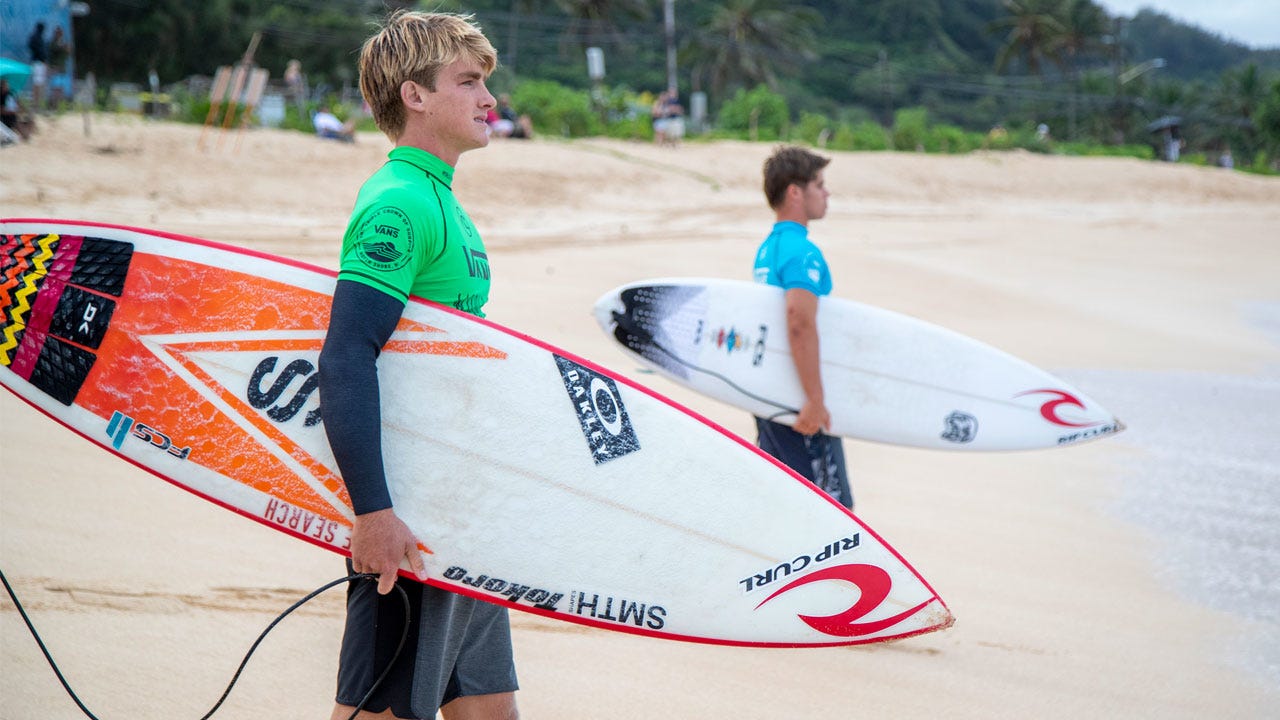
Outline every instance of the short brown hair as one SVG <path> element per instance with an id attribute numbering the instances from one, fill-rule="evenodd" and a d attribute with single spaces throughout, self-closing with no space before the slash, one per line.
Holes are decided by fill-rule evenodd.
<path id="1" fill-rule="evenodd" d="M 360 90 L 371 111 L 378 128 L 394 141 L 404 132 L 406 118 L 399 88 L 406 81 L 413 81 L 435 92 L 438 73 L 441 68 L 463 57 L 475 60 L 487 75 L 497 66 L 497 52 L 470 16 L 400 10 L 388 16 L 382 27 L 363 44 L 359 59 Z"/>
<path id="2" fill-rule="evenodd" d="M 800 147 L 792 146 L 779 146 L 764 165 L 764 191 L 770 207 L 776 209 L 782 204 L 787 188 L 792 184 L 805 185 L 814 180 L 818 173 L 828 165 L 830 160 Z"/>

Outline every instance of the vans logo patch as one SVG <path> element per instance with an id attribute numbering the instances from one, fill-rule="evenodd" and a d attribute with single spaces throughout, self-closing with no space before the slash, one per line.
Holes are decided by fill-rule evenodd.
<path id="1" fill-rule="evenodd" d="M 373 211 L 360 226 L 357 236 L 357 244 L 354 251 L 359 260 L 368 267 L 380 272 L 388 272 L 397 270 L 405 266 L 413 255 L 414 241 L 412 226 L 406 214 L 397 208 L 391 207 L 382 207 Z"/>

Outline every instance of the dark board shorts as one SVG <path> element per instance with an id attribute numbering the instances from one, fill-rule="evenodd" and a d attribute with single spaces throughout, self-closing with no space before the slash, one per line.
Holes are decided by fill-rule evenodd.
<path id="1" fill-rule="evenodd" d="M 411 611 L 409 631 L 403 650 L 390 671 L 363 709 L 378 713 L 390 708 L 398 718 L 434 718 L 439 707 L 461 696 L 514 692 L 517 686 L 507 609 L 401 577 L 396 582 L 409 596 Z M 339 704 L 356 707 L 385 668 L 400 641 L 404 626 L 404 602 L 396 590 L 382 597 L 376 593 L 377 581 L 362 579 L 348 584 L 346 624 L 341 648 L 336 699 Z"/>

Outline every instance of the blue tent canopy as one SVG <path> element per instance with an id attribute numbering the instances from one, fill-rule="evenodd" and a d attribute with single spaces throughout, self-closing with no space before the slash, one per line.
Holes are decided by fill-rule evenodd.
<path id="1" fill-rule="evenodd" d="M 8 80 L 10 86 L 15 93 L 22 91 L 25 87 L 30 77 L 31 70 L 29 65 L 8 58 L 0 57 L 0 76 Z"/>

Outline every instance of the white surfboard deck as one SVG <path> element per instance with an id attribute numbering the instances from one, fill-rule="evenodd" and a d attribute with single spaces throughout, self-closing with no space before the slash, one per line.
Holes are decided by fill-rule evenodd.
<path id="1" fill-rule="evenodd" d="M 825 402 L 831 416 L 833 434 L 872 441 L 946 450 L 1020 450 L 1062 446 L 1108 435 L 1124 428 L 1114 415 L 1076 388 L 1029 363 L 969 337 L 906 315 L 827 295 L 820 298 L 817 318 Z M 593 308 L 598 323 L 628 355 L 676 383 L 759 416 L 792 423 L 804 397 L 788 343 L 783 289 L 751 282 L 709 278 L 659 278 L 628 283 L 603 294 Z"/>
<path id="2" fill-rule="evenodd" d="M 423 557 L 433 585 L 551 618 L 659 638 L 751 646 L 820 646 L 878 642 L 945 628 L 953 621 L 946 606 L 923 578 L 859 519 L 735 435 L 625 379 L 519 332 L 414 298 L 380 358 L 384 452 L 395 509 L 426 545 Z M 331 271 L 207 241 L 126 227 L 55 220 L 0 220 L 0 383 L 50 417 L 103 448 L 220 506 L 335 552 L 347 554 L 352 512 L 319 419 L 315 372 L 335 280 Z"/>

